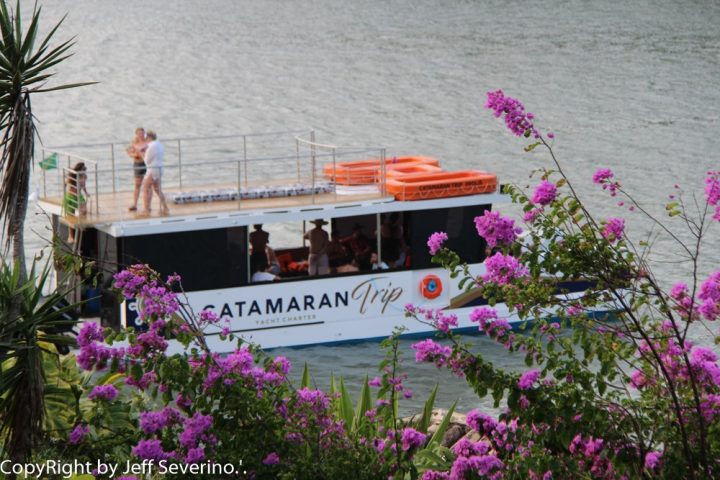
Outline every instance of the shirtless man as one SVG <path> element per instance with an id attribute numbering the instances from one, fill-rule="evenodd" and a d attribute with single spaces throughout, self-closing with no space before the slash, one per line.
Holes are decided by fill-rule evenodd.
<path id="1" fill-rule="evenodd" d="M 308 272 L 309 276 L 326 275 L 330 272 L 328 259 L 327 248 L 329 244 L 329 236 L 327 232 L 321 228 L 325 225 L 329 224 L 320 218 L 311 222 L 316 227 L 304 234 L 304 238 L 308 239 L 310 243 L 310 247 L 308 261 Z"/>
<path id="2" fill-rule="evenodd" d="M 251 247 L 251 253 L 250 260 L 252 272 L 256 272 L 260 265 L 267 265 L 268 261 L 267 257 L 266 248 L 269 242 L 269 233 L 262 229 L 262 224 L 253 224 L 254 231 L 249 234 L 249 239 Z"/>

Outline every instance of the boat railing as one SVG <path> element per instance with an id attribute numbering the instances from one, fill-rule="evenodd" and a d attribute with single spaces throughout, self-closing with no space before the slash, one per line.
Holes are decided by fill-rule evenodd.
<path id="1" fill-rule="evenodd" d="M 381 148 L 351 148 L 317 143 L 314 130 L 293 130 L 293 131 L 171 139 L 159 138 L 165 147 L 162 182 L 164 192 L 178 203 L 237 200 L 238 204 L 249 198 L 262 198 L 268 192 L 257 191 L 264 186 L 277 190 L 289 183 L 306 187 L 301 192 L 313 204 L 318 193 L 338 195 L 336 184 L 322 171 L 326 164 L 334 167 L 341 162 L 372 158 L 384 160 L 386 151 Z M 91 144 L 46 148 L 41 151 L 42 198 L 65 200 L 70 183 L 67 179 L 76 173 L 72 168 L 82 161 L 85 165 L 85 186 L 92 199 L 87 206 L 92 215 L 108 214 L 131 219 L 126 205 L 116 202 L 99 201 L 102 195 L 119 195 L 134 191 L 135 171 L 132 160 L 126 152 L 128 142 L 115 142 L 107 144 Z M 374 188 L 378 196 L 384 195 L 384 161 L 380 161 L 383 167 L 382 178 Z M 294 191 L 288 190 L 287 195 L 296 195 Z"/>

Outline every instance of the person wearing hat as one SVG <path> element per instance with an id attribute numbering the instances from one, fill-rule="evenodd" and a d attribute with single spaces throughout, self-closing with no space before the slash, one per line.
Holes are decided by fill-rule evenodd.
<path id="1" fill-rule="evenodd" d="M 321 219 L 317 219 L 311 222 L 316 227 L 305 233 L 304 238 L 309 240 L 310 244 L 308 263 L 308 273 L 310 276 L 325 275 L 329 273 L 329 264 L 328 260 L 327 249 L 329 242 L 329 234 L 321 228 L 329 223 Z"/>

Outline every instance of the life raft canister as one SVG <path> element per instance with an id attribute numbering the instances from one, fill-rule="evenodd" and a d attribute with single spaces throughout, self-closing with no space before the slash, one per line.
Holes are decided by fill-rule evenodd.
<path id="1" fill-rule="evenodd" d="M 427 299 L 434 299 L 440 296 L 442 292 L 442 282 L 440 278 L 436 275 L 431 274 L 424 277 L 420 284 L 420 288 L 422 296 Z"/>

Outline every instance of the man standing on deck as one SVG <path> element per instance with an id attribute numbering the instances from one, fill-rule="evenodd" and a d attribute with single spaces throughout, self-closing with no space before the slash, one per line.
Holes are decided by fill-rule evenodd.
<path id="1" fill-rule="evenodd" d="M 251 254 L 250 258 L 251 268 L 251 272 L 255 273 L 258 269 L 263 270 L 268 266 L 268 257 L 266 249 L 269 242 L 269 233 L 262 229 L 263 224 L 256 224 L 253 226 L 254 231 L 249 234 L 249 239 L 251 247 Z M 264 268 L 260 266 L 264 264 Z"/>
<path id="2" fill-rule="evenodd" d="M 326 275 L 329 273 L 329 264 L 327 250 L 329 243 L 329 236 L 327 232 L 321 228 L 325 225 L 329 224 L 320 218 L 311 222 L 315 225 L 315 228 L 307 232 L 303 237 L 309 240 L 310 244 L 308 263 L 308 272 L 309 276 Z"/>
<path id="3" fill-rule="evenodd" d="M 164 147 L 157 139 L 157 134 L 153 131 L 147 131 L 146 137 L 149 142 L 144 158 L 147 169 L 143 182 L 144 206 L 143 216 L 149 216 L 152 197 L 152 190 L 154 190 L 158 197 L 161 205 L 161 215 L 169 215 L 169 210 L 165 198 L 161 188 L 161 180 L 163 167 L 164 151 Z"/>

